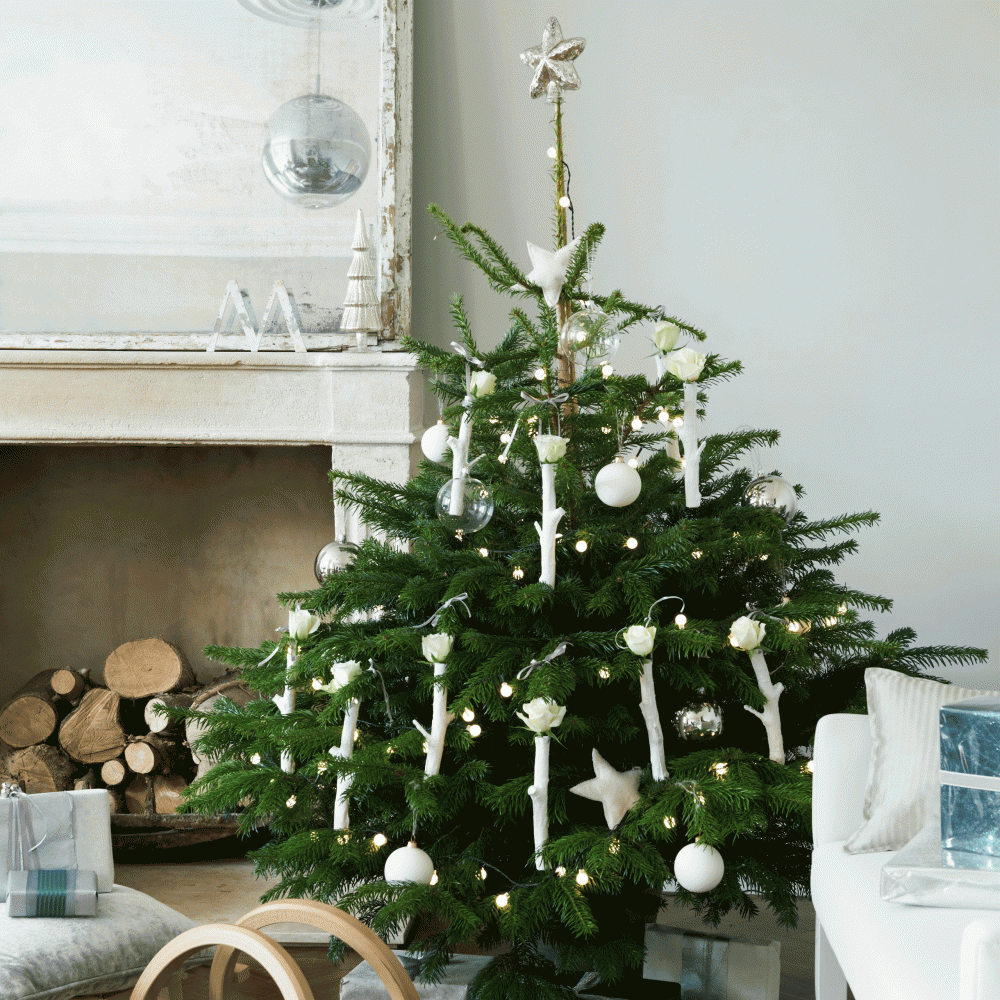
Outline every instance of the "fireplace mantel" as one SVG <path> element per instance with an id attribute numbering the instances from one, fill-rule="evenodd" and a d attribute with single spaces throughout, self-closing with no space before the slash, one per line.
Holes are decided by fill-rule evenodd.
<path id="1" fill-rule="evenodd" d="M 1 444 L 150 445 L 194 446 L 215 445 L 329 445 L 332 468 L 366 473 L 384 480 L 406 482 L 414 468 L 423 418 L 425 376 L 411 353 L 377 350 L 328 353 L 260 352 L 205 353 L 189 351 L 0 350 Z M 360 525 L 337 518 L 349 540 L 359 540 Z"/>

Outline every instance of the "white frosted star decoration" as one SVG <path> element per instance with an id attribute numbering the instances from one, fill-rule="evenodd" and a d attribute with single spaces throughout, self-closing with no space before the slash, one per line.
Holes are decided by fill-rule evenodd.
<path id="1" fill-rule="evenodd" d="M 527 281 L 542 288 L 545 302 L 550 308 L 554 308 L 558 302 L 571 257 L 579 242 L 579 237 L 554 252 L 546 251 L 527 240 L 527 248 L 534 268 L 526 276 Z"/>
<path id="2" fill-rule="evenodd" d="M 641 771 L 638 767 L 626 772 L 618 772 L 593 749 L 592 756 L 595 778 L 573 786 L 570 791 L 585 798 L 602 802 L 606 822 L 610 829 L 614 829 L 640 798 L 638 790 Z"/>
<path id="3" fill-rule="evenodd" d="M 572 61 L 584 50 L 585 39 L 578 37 L 564 40 L 559 22 L 555 17 L 550 17 L 545 25 L 541 45 L 532 47 L 524 51 L 520 57 L 524 63 L 535 70 L 531 83 L 530 96 L 536 98 L 545 92 L 549 101 L 555 104 L 562 89 L 571 90 L 579 89 L 581 81 Z"/>

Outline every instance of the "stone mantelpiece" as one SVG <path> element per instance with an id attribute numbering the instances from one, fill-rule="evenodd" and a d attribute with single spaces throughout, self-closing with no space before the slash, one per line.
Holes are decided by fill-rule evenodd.
<path id="1" fill-rule="evenodd" d="M 0 351 L 0 391 L 4 416 L 0 424 L 0 444 L 173 445 L 325 445 L 331 448 L 331 467 L 400 482 L 407 481 L 418 458 L 418 440 L 424 421 L 425 377 L 412 354 L 390 351 L 303 353 L 7 350 Z M 360 525 L 336 510 L 338 529 L 354 542 L 360 540 Z"/>

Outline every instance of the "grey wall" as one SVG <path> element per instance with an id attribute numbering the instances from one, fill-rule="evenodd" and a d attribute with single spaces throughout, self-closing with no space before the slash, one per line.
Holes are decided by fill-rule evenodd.
<path id="1" fill-rule="evenodd" d="M 525 240 L 550 245 L 550 105 L 528 97 L 530 75 L 518 53 L 539 42 L 547 16 L 559 17 L 565 37 L 584 36 L 588 45 L 576 62 L 583 88 L 566 96 L 564 118 L 577 232 L 596 219 L 608 227 L 593 269 L 597 291 L 620 287 L 631 298 L 660 305 L 708 332 L 707 348 L 745 363 L 745 375 L 712 391 L 705 430 L 722 431 L 745 425 L 782 430 L 769 461 L 806 489 L 805 510 L 815 518 L 871 509 L 882 512 L 881 525 L 860 534 L 861 551 L 837 571 L 845 584 L 895 599 L 895 609 L 878 620 L 880 632 L 910 624 L 923 642 L 988 646 L 992 664 L 951 672 L 968 685 L 1000 685 L 1000 537 L 997 526 L 997 332 L 1000 31 L 996 4 L 972 0 L 680 0 L 668 3 L 437 0 L 417 5 L 415 60 L 414 325 L 417 336 L 448 343 L 447 296 L 462 291 L 482 345 L 494 345 L 506 328 L 507 300 L 498 299 L 475 270 L 458 259 L 422 210 L 433 200 L 456 220 L 482 223 L 527 268 Z M 653 374 L 648 342 L 641 336 L 622 346 L 615 366 Z"/>

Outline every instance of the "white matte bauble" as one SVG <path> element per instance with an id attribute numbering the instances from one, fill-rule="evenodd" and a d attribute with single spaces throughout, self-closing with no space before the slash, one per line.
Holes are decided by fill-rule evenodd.
<path id="1" fill-rule="evenodd" d="M 770 508 L 783 516 L 789 522 L 795 514 L 797 509 L 797 497 L 793 486 L 781 477 L 774 475 L 760 476 L 752 481 L 745 491 L 745 499 L 751 506 Z"/>
<path id="2" fill-rule="evenodd" d="M 439 463 L 443 462 L 446 452 L 451 449 L 448 443 L 449 431 L 447 426 L 443 421 L 439 421 L 424 432 L 421 438 L 421 449 L 425 457 L 432 462 Z"/>
<path id="3" fill-rule="evenodd" d="M 599 470 L 594 481 L 594 487 L 599 499 L 606 505 L 614 507 L 623 507 L 635 502 L 641 490 L 641 479 L 637 470 L 625 463 L 621 455 L 615 461 Z"/>
<path id="4" fill-rule="evenodd" d="M 696 843 L 687 845 L 678 852 L 674 862 L 674 875 L 677 882 L 684 888 L 691 892 L 698 893 L 710 891 L 716 887 L 722 879 L 724 871 L 724 862 L 721 854 L 713 847 Z"/>
<path id="5" fill-rule="evenodd" d="M 384 872 L 385 880 L 390 883 L 414 882 L 425 885 L 430 885 L 434 874 L 434 863 L 428 854 L 419 848 L 412 840 L 408 845 L 397 849 L 390 854 L 386 861 Z"/>

